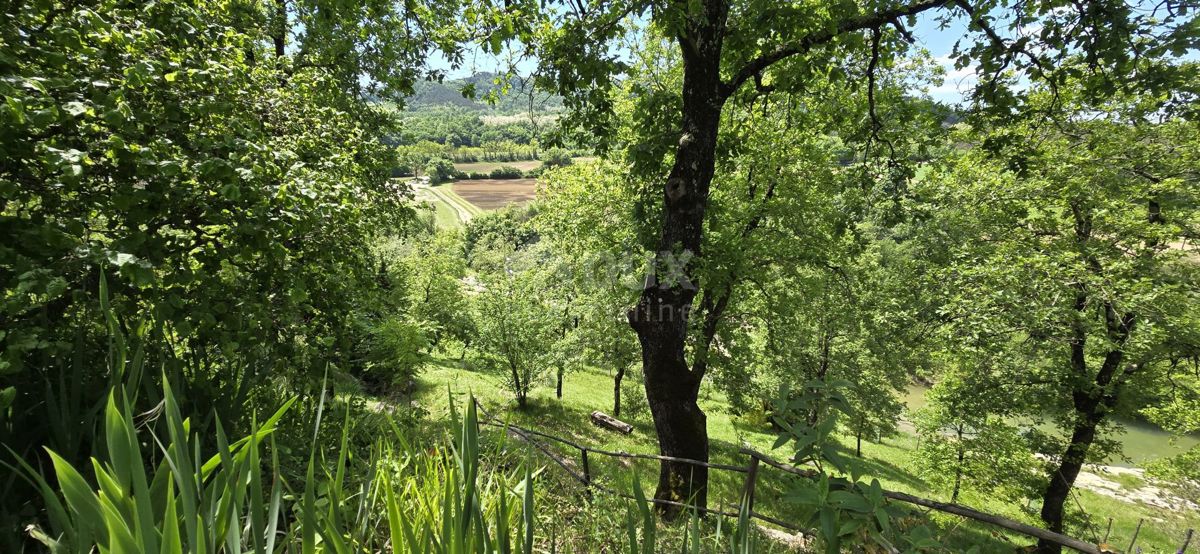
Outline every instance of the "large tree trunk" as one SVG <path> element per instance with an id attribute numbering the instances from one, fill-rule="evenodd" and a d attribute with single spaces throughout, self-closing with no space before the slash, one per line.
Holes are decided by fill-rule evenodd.
<path id="1" fill-rule="evenodd" d="M 1079 420 L 1074 427 L 1069 446 L 1057 466 L 1051 471 L 1049 483 L 1044 493 L 1041 517 L 1047 529 L 1057 533 L 1063 533 L 1064 506 L 1085 461 L 1091 445 L 1094 441 L 1097 429 L 1101 416 L 1093 412 Z M 1037 552 L 1041 554 L 1059 554 L 1062 546 L 1043 540 L 1039 542 Z"/>
<path id="2" fill-rule="evenodd" d="M 700 256 L 703 224 L 714 168 L 718 129 L 723 100 L 720 73 L 721 49 L 728 7 L 724 0 L 704 1 L 701 14 L 694 14 L 677 37 L 683 61 L 682 117 L 681 132 L 673 166 L 664 186 L 664 209 L 657 256 L 657 281 L 648 281 L 636 307 L 629 314 L 630 323 L 640 339 L 644 381 L 662 455 L 708 461 L 708 443 L 705 416 L 696 403 L 703 374 L 703 360 L 698 360 L 697 368 L 690 368 L 685 353 L 688 331 L 688 318 L 697 292 L 693 263 L 685 263 Z M 707 468 L 665 461 L 661 463 L 656 499 L 706 505 Z M 657 505 L 666 519 L 680 514 L 679 507 Z M 664 270 L 683 269 L 683 275 L 663 275 Z"/>
<path id="3" fill-rule="evenodd" d="M 1109 350 L 1094 377 L 1090 374 L 1086 357 L 1087 331 L 1080 321 L 1075 324 L 1070 344 L 1071 357 L 1070 363 L 1075 379 L 1072 397 L 1075 419 L 1071 439 L 1057 466 L 1050 471 L 1048 484 L 1043 496 L 1041 519 L 1048 530 L 1059 533 L 1063 532 L 1064 506 L 1095 439 L 1098 427 L 1116 404 L 1123 378 L 1136 371 L 1137 366 L 1122 368 L 1125 361 L 1124 345 L 1133 331 L 1137 321 L 1136 314 L 1118 312 L 1112 301 L 1108 300 L 1101 303 L 1107 339 L 1117 348 Z M 1100 262 L 1091 252 L 1089 243 L 1092 230 L 1092 214 L 1073 202 L 1072 213 L 1075 220 L 1075 238 L 1081 258 L 1089 272 L 1096 276 L 1102 276 L 1105 270 Z M 1076 292 L 1074 306 L 1081 322 L 1086 316 L 1086 312 L 1092 308 L 1086 283 L 1075 283 Z M 1040 539 L 1036 552 L 1040 554 L 1060 554 L 1062 546 Z"/>

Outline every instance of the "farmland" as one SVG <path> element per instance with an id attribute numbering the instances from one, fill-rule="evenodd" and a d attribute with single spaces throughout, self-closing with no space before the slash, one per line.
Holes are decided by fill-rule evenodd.
<path id="1" fill-rule="evenodd" d="M 482 210 L 492 210 L 501 208 L 511 203 L 523 203 L 533 199 L 536 193 L 537 180 L 532 178 L 521 179 L 494 179 L 458 181 L 453 184 L 453 190 L 458 196 Z"/>
<path id="2" fill-rule="evenodd" d="M 486 173 L 503 166 L 511 167 L 525 171 L 529 171 L 540 167 L 543 163 L 539 160 L 521 160 L 517 161 L 499 162 L 492 161 L 465 163 L 455 163 L 455 170 L 467 173 L 475 172 Z"/>

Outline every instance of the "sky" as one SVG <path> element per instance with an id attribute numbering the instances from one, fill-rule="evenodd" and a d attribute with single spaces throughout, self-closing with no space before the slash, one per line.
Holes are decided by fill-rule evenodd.
<path id="1" fill-rule="evenodd" d="M 955 41 L 962 37 L 966 32 L 966 20 L 958 17 L 945 29 L 940 29 L 935 15 L 927 14 L 918 16 L 916 24 L 911 30 L 919 46 L 926 48 L 937 62 L 945 68 L 945 77 L 942 85 L 930 87 L 929 93 L 932 98 L 938 101 L 954 104 L 961 102 L 968 93 L 976 81 L 973 67 L 955 69 L 953 62 L 949 57 Z M 430 68 L 445 70 L 449 78 L 459 78 L 468 76 L 478 72 L 498 72 L 506 65 L 492 55 L 483 53 L 478 47 L 468 51 L 463 67 L 451 70 L 448 62 L 438 54 L 429 60 Z M 518 64 L 518 70 L 526 75 L 535 68 L 535 61 L 525 60 Z"/>

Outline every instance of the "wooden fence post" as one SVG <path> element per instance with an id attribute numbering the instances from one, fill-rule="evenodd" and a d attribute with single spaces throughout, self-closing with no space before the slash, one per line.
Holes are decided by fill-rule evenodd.
<path id="1" fill-rule="evenodd" d="M 592 489 L 591 491 L 592 479 L 590 473 L 588 454 L 588 448 L 580 448 L 582 466 L 584 477 L 584 484 L 588 500 L 592 499 Z"/>
<path id="2" fill-rule="evenodd" d="M 1129 546 L 1126 551 L 1128 553 L 1134 552 L 1133 549 L 1139 534 L 1145 518 L 1140 518 L 1132 538 Z"/>
<path id="3" fill-rule="evenodd" d="M 750 464 L 747 473 L 744 494 L 744 500 L 746 508 L 746 512 L 749 516 L 753 514 L 753 510 L 757 473 L 759 465 L 759 459 L 752 455 L 750 460 Z"/>

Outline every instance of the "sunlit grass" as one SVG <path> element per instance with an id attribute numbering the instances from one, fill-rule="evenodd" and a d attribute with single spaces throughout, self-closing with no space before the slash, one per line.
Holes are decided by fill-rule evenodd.
<path id="1" fill-rule="evenodd" d="M 555 399 L 553 385 L 548 381 L 531 393 L 529 408 L 521 412 L 505 393 L 500 376 L 473 371 L 468 363 L 452 358 L 438 358 L 421 374 L 417 400 L 431 411 L 433 421 L 446 412 L 446 389 L 461 397 L 473 393 L 494 416 L 591 447 L 617 451 L 658 453 L 650 412 L 622 415 L 621 419 L 634 425 L 634 432 L 627 436 L 594 426 L 587 417 L 594 410 L 612 413 L 613 376 L 602 370 L 591 368 L 566 374 L 562 401 Z M 1129 503 L 1077 489 L 1068 508 L 1078 513 L 1081 505 L 1092 523 L 1069 528 L 1069 534 L 1088 540 L 1102 538 L 1110 516 L 1114 521 L 1110 539 L 1126 547 L 1140 518 L 1146 518 L 1137 543 L 1149 552 L 1178 548 L 1187 529 L 1200 527 L 1200 514 L 1172 512 L 1140 504 Z M 841 436 L 846 455 L 869 477 L 878 478 L 885 488 L 947 502 L 950 492 L 937 489 L 918 475 L 912 458 L 917 445 L 913 436 L 902 434 L 874 442 L 863 440 L 863 458 L 854 458 L 854 436 Z M 722 394 L 702 393 L 700 403 L 707 415 L 712 461 L 734 465 L 745 465 L 748 459 L 737 451 L 744 445 L 782 460 L 788 458 L 786 448 L 771 452 L 776 435 L 736 418 Z M 996 528 L 952 516 L 934 515 L 948 544 L 961 546 L 981 544 L 984 552 L 1011 552 L 1014 547 L 1032 544 L 1033 539 L 1000 532 Z M 967 490 L 961 495 L 960 504 L 1037 525 L 1036 511 L 1041 505 L 1035 500 L 1020 504 Z M 645 483 L 656 483 L 657 465 L 647 461 L 627 462 L 592 455 L 588 461 L 594 474 L 619 486 L 629 487 L 629 468 L 637 467 Z M 757 508 L 768 514 L 786 516 L 788 511 L 781 501 L 788 479 L 767 469 L 760 478 Z M 710 505 L 736 504 L 745 481 L 742 474 L 714 470 L 710 475 Z M 578 452 L 558 448 L 562 457 L 578 460 Z"/>

